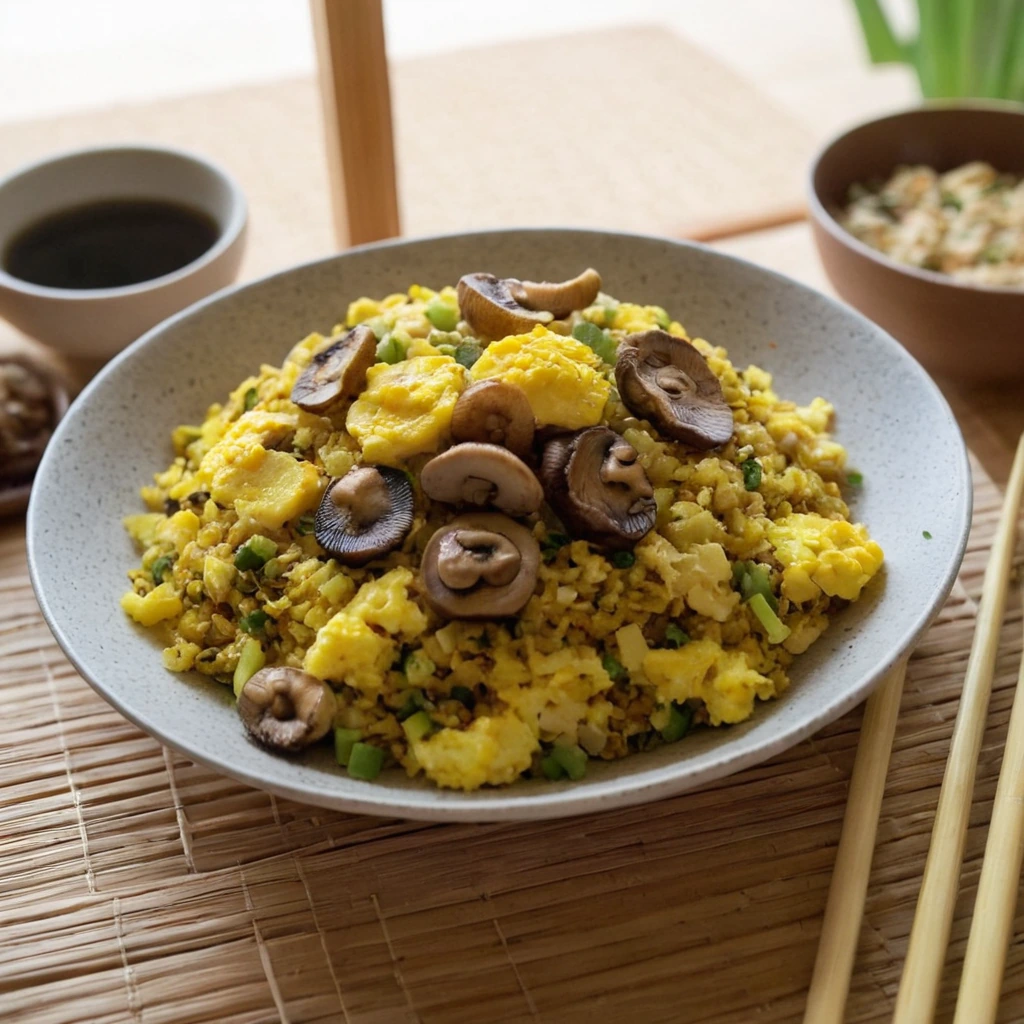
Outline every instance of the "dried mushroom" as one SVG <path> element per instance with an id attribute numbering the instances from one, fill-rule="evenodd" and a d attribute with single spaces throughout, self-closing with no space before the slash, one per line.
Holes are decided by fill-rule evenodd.
<path id="1" fill-rule="evenodd" d="M 291 400 L 303 410 L 320 413 L 342 397 L 354 398 L 364 389 L 367 370 L 375 363 L 377 340 L 372 330 L 364 325 L 359 325 L 346 333 L 343 337 L 315 355 L 297 379 L 291 393 Z"/>
<path id="2" fill-rule="evenodd" d="M 466 619 L 487 619 L 515 615 L 525 606 L 534 590 L 540 561 L 539 546 L 531 531 L 500 513 L 472 513 L 460 516 L 436 531 L 427 543 L 422 559 L 421 574 L 426 600 L 437 613 L 447 618 Z"/>
<path id="3" fill-rule="evenodd" d="M 478 442 L 466 442 L 452 447 L 428 461 L 420 473 L 420 482 L 424 492 L 429 498 L 451 504 L 490 505 L 510 515 L 517 516 L 527 515 L 538 510 L 543 500 L 543 490 L 531 469 L 511 452 L 497 445 Z"/>
<path id="4" fill-rule="evenodd" d="M 398 546 L 409 532 L 413 521 L 414 499 L 411 483 L 405 473 L 389 467 L 359 466 L 332 482 L 323 495 L 315 517 L 314 533 L 321 546 L 346 566 L 360 566 Z"/>
<path id="5" fill-rule="evenodd" d="M 502 446 L 521 458 L 527 457 L 531 451 L 535 430 L 534 416 L 526 393 L 516 385 L 494 379 L 486 379 L 470 385 L 461 395 L 455 405 L 451 423 L 452 438 L 458 442 L 478 441 Z"/>
<path id="6" fill-rule="evenodd" d="M 66 398 L 54 388 L 44 370 L 19 359 L 0 360 L 0 485 L 29 478 L 34 471 L 52 432 L 54 423 L 66 406 Z"/>
<path id="7" fill-rule="evenodd" d="M 620 346 L 615 371 L 617 383 L 622 401 L 636 416 L 647 419 L 663 434 L 701 450 L 711 449 L 727 443 L 732 436 L 734 428 L 732 411 L 724 399 L 720 381 L 703 356 L 694 346 L 661 330 L 652 330 L 628 336 Z"/>
<path id="8" fill-rule="evenodd" d="M 594 268 L 589 268 L 575 278 L 560 283 L 523 281 L 512 283 L 510 289 L 512 296 L 520 305 L 532 310 L 544 310 L 552 313 L 555 318 L 561 319 L 576 310 L 582 309 L 592 304 L 601 288 L 601 277 Z"/>
<path id="9" fill-rule="evenodd" d="M 573 535 L 612 549 L 629 548 L 643 538 L 655 526 L 656 510 L 652 486 L 634 448 L 620 435 L 605 427 L 592 427 L 571 436 L 550 440 L 545 448 L 541 470 L 541 478 L 548 501 Z"/>
<path id="10" fill-rule="evenodd" d="M 276 750 L 295 752 L 321 739 L 332 728 L 337 702 L 332 690 L 317 678 L 296 668 L 277 666 L 262 669 L 251 676 L 242 689 L 237 705 L 240 716 L 250 734 L 261 743 Z"/>

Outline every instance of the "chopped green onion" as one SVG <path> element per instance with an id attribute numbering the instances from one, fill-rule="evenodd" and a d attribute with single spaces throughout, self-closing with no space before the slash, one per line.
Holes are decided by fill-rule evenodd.
<path id="1" fill-rule="evenodd" d="M 618 305 L 607 305 L 603 307 L 604 319 L 604 325 L 605 329 L 613 329 L 618 309 Z"/>
<path id="2" fill-rule="evenodd" d="M 674 649 L 684 645 L 690 641 L 689 635 L 677 625 L 673 623 L 667 626 L 666 631 L 666 642 L 667 646 Z"/>
<path id="3" fill-rule="evenodd" d="M 997 264 L 1006 260 L 1006 251 L 999 246 L 988 246 L 981 252 L 980 257 L 983 262 L 991 264 Z"/>
<path id="4" fill-rule="evenodd" d="M 668 330 L 671 320 L 666 310 L 659 306 L 650 307 L 654 310 L 656 323 L 662 330 Z"/>
<path id="5" fill-rule="evenodd" d="M 366 781 L 373 781 L 379 776 L 385 759 L 385 751 L 379 748 L 363 742 L 355 742 L 350 750 L 347 768 L 350 776 L 354 778 Z"/>
<path id="6" fill-rule="evenodd" d="M 235 697 L 238 698 L 249 679 L 265 665 L 265 655 L 259 642 L 252 638 L 247 638 L 242 644 L 238 662 L 233 677 L 233 689 Z"/>
<path id="7" fill-rule="evenodd" d="M 923 538 L 929 540 L 933 538 L 933 535 L 927 530 L 923 530 L 922 533 Z"/>
<path id="8" fill-rule="evenodd" d="M 862 473 L 858 471 L 852 471 L 847 474 L 847 482 L 850 487 L 861 487 L 863 484 L 864 478 Z"/>
<path id="9" fill-rule="evenodd" d="M 541 762 L 541 771 L 546 778 L 552 781 L 557 781 L 565 777 L 565 770 L 553 754 L 548 754 Z"/>
<path id="10" fill-rule="evenodd" d="M 760 485 L 762 481 L 762 468 L 760 463 L 755 459 L 751 458 L 743 462 L 740 467 L 742 471 L 745 489 L 748 491 L 755 491 Z"/>
<path id="11" fill-rule="evenodd" d="M 265 563 L 277 553 L 278 547 L 275 542 L 261 535 L 254 535 L 237 551 L 234 561 L 235 567 L 241 571 L 260 569 Z"/>
<path id="12" fill-rule="evenodd" d="M 410 744 L 422 739 L 433 731 L 433 723 L 430 717 L 426 712 L 421 710 L 412 715 L 402 723 L 403 730 Z"/>
<path id="13" fill-rule="evenodd" d="M 613 656 L 609 654 L 605 654 L 602 658 L 602 666 L 613 681 L 617 681 L 626 677 L 627 673 L 625 667 Z"/>
<path id="14" fill-rule="evenodd" d="M 777 611 L 778 602 L 772 591 L 769 572 L 766 566 L 753 562 L 748 562 L 746 571 L 743 576 L 740 583 L 740 590 L 744 600 L 749 601 L 753 595 L 758 594 L 763 596 L 773 611 Z"/>
<path id="15" fill-rule="evenodd" d="M 571 780 L 578 781 L 586 775 L 588 756 L 578 745 L 568 746 L 555 745 L 552 749 L 550 755 L 564 770 Z"/>
<path id="16" fill-rule="evenodd" d="M 952 208 L 958 212 L 962 210 L 963 206 L 962 200 L 958 197 L 950 193 L 943 193 L 941 197 L 941 206 L 945 208 Z"/>
<path id="17" fill-rule="evenodd" d="M 669 710 L 669 721 L 660 732 L 662 739 L 667 743 L 673 743 L 683 738 L 688 732 L 692 723 L 693 709 L 686 703 L 680 704 L 673 701 Z"/>
<path id="18" fill-rule="evenodd" d="M 426 701 L 422 692 L 418 690 L 413 690 L 407 698 L 404 704 L 396 713 L 397 719 L 402 722 L 411 717 L 416 713 L 424 708 Z"/>
<path id="19" fill-rule="evenodd" d="M 150 570 L 154 582 L 158 584 L 163 582 L 164 577 L 171 567 L 174 560 L 172 556 L 168 555 L 164 555 L 159 557 L 153 562 Z"/>
<path id="20" fill-rule="evenodd" d="M 438 666 L 422 651 L 412 651 L 407 654 L 403 662 L 403 670 L 410 685 L 419 687 L 432 677 Z"/>
<path id="21" fill-rule="evenodd" d="M 239 621 L 239 627 L 245 632 L 251 635 L 262 632 L 266 624 L 270 618 L 267 613 L 262 610 L 258 609 L 242 617 Z"/>
<path id="22" fill-rule="evenodd" d="M 259 400 L 258 390 L 253 386 L 247 390 L 244 397 L 244 407 L 245 411 L 249 411 L 255 407 Z"/>
<path id="23" fill-rule="evenodd" d="M 341 766 L 348 766 L 353 746 L 361 740 L 362 734 L 360 730 L 337 727 L 334 730 L 334 746 L 337 763 Z"/>
<path id="24" fill-rule="evenodd" d="M 738 589 L 741 587 L 743 576 L 747 573 L 748 569 L 749 563 L 745 561 L 739 560 L 732 564 L 732 580 L 734 588 Z"/>
<path id="25" fill-rule="evenodd" d="M 464 705 L 468 709 L 472 711 L 476 704 L 476 698 L 472 690 L 465 686 L 457 685 L 452 687 L 449 694 L 450 698 L 455 700 Z"/>
<path id="26" fill-rule="evenodd" d="M 438 296 L 434 296 L 427 304 L 425 310 L 425 315 L 432 325 L 439 330 L 447 332 L 453 331 L 458 323 L 459 315 L 459 310 Z"/>
<path id="27" fill-rule="evenodd" d="M 454 358 L 456 362 L 468 369 L 473 366 L 482 354 L 482 350 L 479 344 L 474 341 L 464 341 L 456 346 L 454 352 Z"/>
<path id="28" fill-rule="evenodd" d="M 373 332 L 378 342 L 384 339 L 390 329 L 387 319 L 383 316 L 378 316 L 365 321 L 365 325 L 369 327 Z"/>
<path id="29" fill-rule="evenodd" d="M 771 607 L 763 594 L 755 593 L 748 601 L 749 606 L 766 631 L 768 642 L 772 644 L 780 644 L 790 635 L 791 631 L 778 617 Z"/>
<path id="30" fill-rule="evenodd" d="M 312 534 L 315 528 L 315 516 L 311 514 L 301 516 L 297 521 L 294 528 L 296 533 L 300 536 L 306 536 Z"/>
<path id="31" fill-rule="evenodd" d="M 613 339 L 603 330 L 596 325 L 588 321 L 581 321 L 573 328 L 572 335 L 574 339 L 588 345 L 605 363 L 615 364 L 617 356 L 617 346 Z"/>
<path id="32" fill-rule="evenodd" d="M 393 332 L 389 332 L 377 345 L 376 354 L 377 360 L 392 365 L 404 360 L 407 352 Z"/>
<path id="33" fill-rule="evenodd" d="M 272 558 L 265 563 L 263 567 L 263 576 L 270 579 L 275 579 L 281 576 L 286 571 L 286 565 L 280 558 Z"/>
<path id="34" fill-rule="evenodd" d="M 616 551 L 610 556 L 610 560 L 613 566 L 620 569 L 626 569 L 631 567 L 635 564 L 636 560 L 635 554 L 630 551 Z"/>
<path id="35" fill-rule="evenodd" d="M 558 551 L 571 542 L 569 537 L 560 533 L 549 533 L 540 543 L 543 560 L 547 563 L 553 561 L 557 556 Z"/>

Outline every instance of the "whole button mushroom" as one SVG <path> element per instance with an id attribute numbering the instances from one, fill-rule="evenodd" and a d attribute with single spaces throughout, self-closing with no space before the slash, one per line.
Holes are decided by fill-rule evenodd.
<path id="1" fill-rule="evenodd" d="M 545 449 L 541 469 L 541 477 L 548 501 L 573 535 L 614 550 L 632 547 L 654 527 L 656 519 L 656 505 L 651 484 L 634 448 L 620 435 L 606 427 L 592 427 L 570 436 L 549 441 Z"/>
<path id="2" fill-rule="evenodd" d="M 478 442 L 466 442 L 452 447 L 428 461 L 420 473 L 420 484 L 425 494 L 434 500 L 451 504 L 490 505 L 512 516 L 523 516 L 537 511 L 543 500 L 543 489 L 531 469 L 511 452 L 497 445 Z"/>
<path id="3" fill-rule="evenodd" d="M 638 417 L 648 419 L 662 434 L 701 450 L 707 450 L 726 444 L 734 434 L 733 412 L 725 401 L 719 379 L 708 365 L 703 355 L 692 345 L 661 330 L 650 331 L 629 336 L 620 344 L 615 370 L 616 380 L 623 403 Z"/>
<path id="4" fill-rule="evenodd" d="M 527 282 L 513 278 L 501 279 L 492 274 L 478 273 L 463 276 L 456 287 L 461 315 L 475 332 L 487 338 L 502 338 L 510 335 L 527 333 L 539 324 L 546 324 L 592 303 L 601 287 L 600 275 L 594 270 L 589 268 L 577 277 L 561 283 Z"/>
<path id="5" fill-rule="evenodd" d="M 336 709 L 336 696 L 321 680 L 296 668 L 277 666 L 259 670 L 246 682 L 239 696 L 237 706 L 244 725 L 255 739 L 269 748 L 286 752 L 295 752 L 321 739 L 332 726 Z"/>
<path id="6" fill-rule="evenodd" d="M 291 401 L 306 411 L 321 412 L 342 397 L 356 397 L 365 387 L 367 370 L 376 362 L 377 339 L 372 330 L 364 325 L 359 325 L 346 333 L 343 337 L 315 355 L 296 380 L 291 393 Z"/>
<path id="7" fill-rule="evenodd" d="M 426 600 L 439 615 L 453 619 L 489 619 L 514 615 L 521 611 L 533 593 L 536 584 L 540 557 L 539 545 L 530 531 L 506 516 L 498 513 L 473 513 L 460 516 L 434 533 L 423 552 L 421 574 Z"/>
<path id="8" fill-rule="evenodd" d="M 392 550 L 402 542 L 413 524 L 414 498 L 411 484 L 405 473 L 389 467 L 359 466 L 332 482 L 323 495 L 314 522 L 315 537 L 322 547 L 346 566 L 360 566 Z"/>
<path id="9" fill-rule="evenodd" d="M 472 384 L 461 394 L 454 407 L 450 430 L 455 442 L 477 441 L 502 446 L 521 458 L 526 458 L 531 452 L 535 431 L 535 420 L 527 395 L 520 387 L 497 379 L 487 379 Z"/>

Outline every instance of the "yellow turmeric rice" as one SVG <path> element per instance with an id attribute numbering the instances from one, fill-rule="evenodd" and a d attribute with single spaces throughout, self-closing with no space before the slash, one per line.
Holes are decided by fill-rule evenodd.
<path id="1" fill-rule="evenodd" d="M 121 603 L 128 616 L 160 637 L 167 670 L 200 673 L 234 689 L 243 724 L 264 745 L 290 752 L 333 737 L 341 771 L 364 780 L 395 764 L 440 786 L 468 790 L 534 777 L 579 779 L 591 758 L 614 759 L 683 739 L 691 730 L 739 723 L 788 687 L 788 666 L 822 634 L 836 610 L 856 599 L 881 566 L 883 553 L 861 524 L 851 523 L 841 487 L 859 482 L 830 433 L 834 408 L 822 397 L 803 407 L 777 397 L 765 369 L 733 367 L 724 349 L 688 334 L 663 308 L 613 300 L 592 271 L 560 286 L 469 275 L 455 287 L 356 299 L 329 338 L 313 333 L 294 346 L 279 366 L 263 365 L 196 423 L 172 431 L 173 462 L 141 491 L 148 511 L 124 519 L 142 555 Z"/>

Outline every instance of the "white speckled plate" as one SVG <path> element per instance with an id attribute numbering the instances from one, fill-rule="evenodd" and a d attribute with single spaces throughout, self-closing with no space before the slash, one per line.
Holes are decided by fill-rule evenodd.
<path id="1" fill-rule="evenodd" d="M 705 248 L 653 238 L 571 230 L 511 230 L 393 243 L 358 249 L 219 294 L 156 327 L 111 362 L 78 398 L 58 429 L 38 472 L 28 516 L 29 557 L 33 583 L 47 621 L 68 657 L 98 692 L 141 728 L 187 756 L 243 781 L 301 801 L 355 812 L 439 820 L 490 820 L 558 817 L 639 803 L 675 794 L 756 764 L 794 744 L 862 701 L 886 670 L 917 641 L 950 590 L 966 544 L 971 510 L 971 483 L 964 443 L 946 403 L 924 371 L 895 341 L 860 315 L 786 278 Z M 338 769 L 327 746 L 298 761 L 270 754 L 246 739 L 228 690 L 199 676 L 176 676 L 162 669 L 158 642 L 123 616 L 117 603 L 137 556 L 121 525 L 122 515 L 140 508 L 138 488 L 170 459 L 169 432 L 179 422 L 194 421 L 262 362 L 277 363 L 300 337 L 340 321 L 350 298 L 404 290 L 412 282 L 438 287 L 477 269 L 537 280 L 568 278 L 589 264 L 601 270 L 607 292 L 626 300 L 662 304 L 694 333 L 726 346 L 738 366 L 754 362 L 774 373 L 779 394 L 803 403 L 823 394 L 837 406 L 837 435 L 866 479 L 854 509 L 886 550 L 887 566 L 860 602 L 842 613 L 819 642 L 794 665 L 792 688 L 780 700 L 758 706 L 752 720 L 729 729 L 701 731 L 679 744 L 611 763 L 593 763 L 580 783 L 523 782 L 507 788 L 464 794 L 438 790 L 392 770 L 371 784 L 350 779 Z"/>

